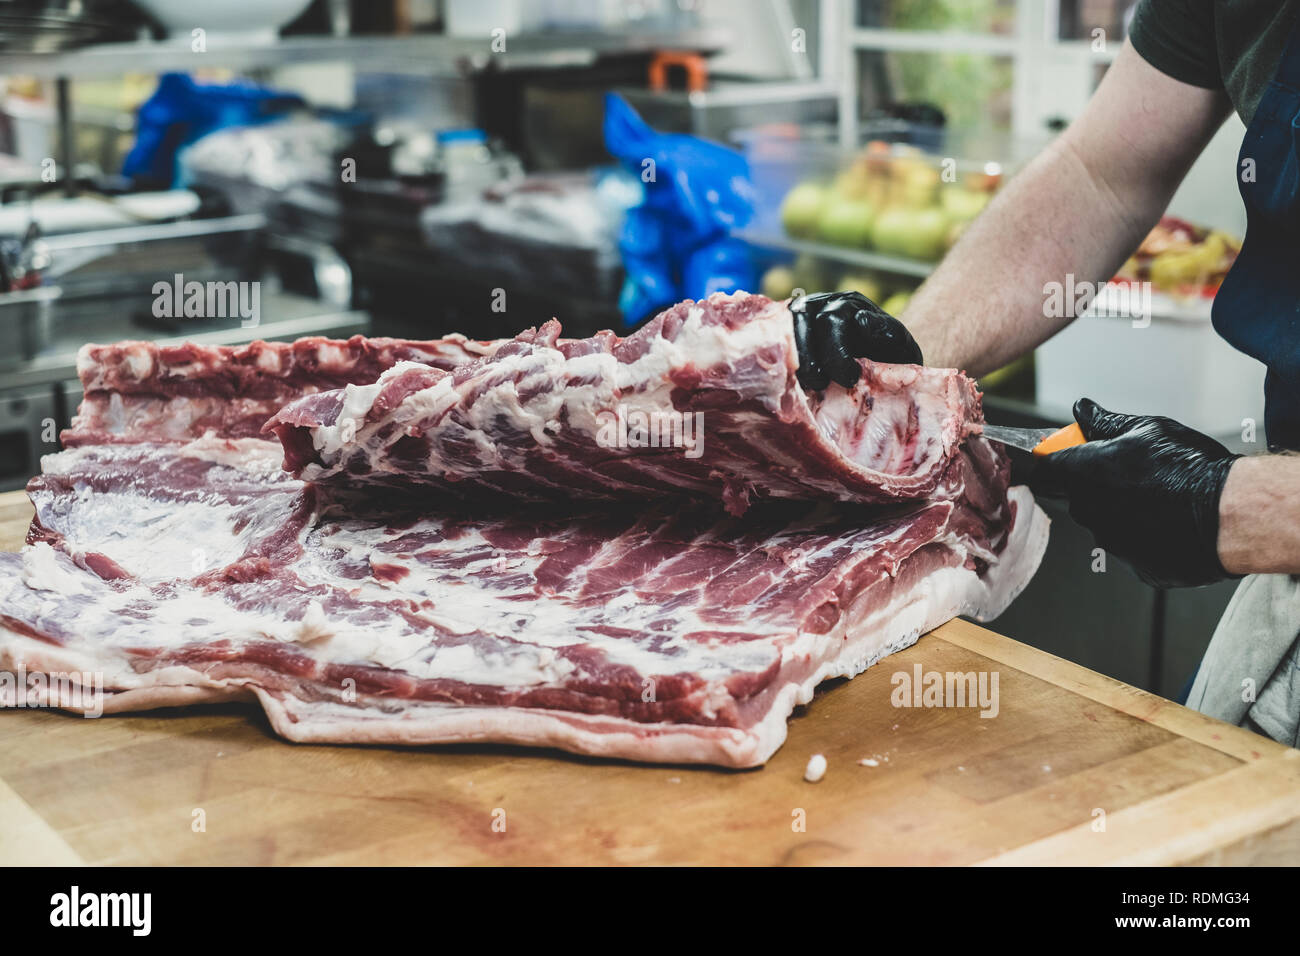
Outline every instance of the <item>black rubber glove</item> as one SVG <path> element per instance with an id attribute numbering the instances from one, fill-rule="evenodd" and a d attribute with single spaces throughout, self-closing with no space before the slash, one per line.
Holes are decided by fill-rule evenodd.
<path id="1" fill-rule="evenodd" d="M 855 358 L 898 364 L 923 364 L 921 349 L 901 322 L 879 308 L 874 302 L 857 292 L 835 292 L 803 296 L 790 304 L 799 359 L 798 379 L 804 390 L 824 390 L 832 380 L 847 388 L 857 383 L 862 370 Z"/>
<path id="2" fill-rule="evenodd" d="M 1074 415 L 1089 442 L 1035 459 L 1029 482 L 1035 493 L 1068 497 L 1070 516 L 1093 533 L 1098 546 L 1130 563 L 1145 582 L 1158 587 L 1196 586 L 1230 577 L 1220 563 L 1217 550 L 1219 501 L 1230 467 L 1238 457 L 1213 439 L 1166 417 L 1127 415 L 1109 412 L 1085 397 L 1074 405 Z"/>

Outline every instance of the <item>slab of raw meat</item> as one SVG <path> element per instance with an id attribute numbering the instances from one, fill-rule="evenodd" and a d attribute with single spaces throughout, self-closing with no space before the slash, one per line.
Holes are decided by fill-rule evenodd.
<path id="1" fill-rule="evenodd" d="M 954 370 L 865 362 L 858 386 L 808 395 L 795 379 L 798 359 L 788 307 L 761 296 L 742 293 L 674 306 L 625 339 L 608 333 L 584 340 L 562 341 L 557 321 L 496 348 L 491 355 L 448 371 L 409 361 L 393 365 L 373 383 L 319 392 L 290 403 L 269 421 L 286 448 L 286 467 L 308 480 L 426 491 L 445 496 L 471 491 L 523 498 L 637 500 L 669 494 L 721 499 L 738 515 L 756 498 L 824 498 L 862 503 L 932 497 L 966 437 L 979 430 L 979 400 L 973 382 Z"/>
<path id="2" fill-rule="evenodd" d="M 163 346 L 151 342 L 133 341 L 83 347 L 78 356 L 78 370 L 85 395 L 77 415 L 61 437 L 65 447 L 93 443 L 144 441 L 187 441 L 209 433 L 231 438 L 256 437 L 269 418 L 288 402 L 301 396 L 354 383 L 369 383 L 398 362 L 411 361 L 449 370 L 490 353 L 498 343 L 479 343 L 457 336 L 427 342 L 356 336 L 344 341 L 312 336 L 288 343 L 258 341 L 239 347 L 193 345 Z"/>
<path id="3" fill-rule="evenodd" d="M 257 699 L 277 732 L 292 740 L 387 743 L 509 741 L 640 760 L 751 766 L 764 762 L 784 740 L 787 716 L 826 677 L 851 676 L 956 614 L 995 615 L 1027 581 L 1042 549 L 1043 518 L 1022 488 L 998 514 L 984 517 L 957 497 L 881 511 L 787 502 L 732 519 L 711 506 L 576 514 L 534 513 L 454 515 L 365 514 L 279 471 L 278 447 L 264 442 L 201 439 L 183 446 L 152 444 L 86 446 L 51 456 L 30 490 L 38 511 L 29 545 L 21 555 L 0 555 L 0 668 L 103 674 L 106 713 L 224 699 Z"/>
<path id="4" fill-rule="evenodd" d="M 635 337 L 566 343 L 549 330 L 506 343 L 305 340 L 292 345 L 170 350 L 134 343 L 83 350 L 81 371 L 88 394 L 65 452 L 48 457 L 28 488 L 38 511 L 22 555 L 0 555 L 0 669 L 103 674 L 106 713 L 221 699 L 257 699 L 277 732 L 292 740 L 409 743 L 507 741 L 631 759 L 750 766 L 764 762 L 784 739 L 786 717 L 826 677 L 852 675 L 954 615 L 995 616 L 1030 579 L 1045 546 L 1046 520 L 1023 487 L 1009 490 L 1006 456 L 977 435 L 980 411 L 956 373 L 867 369 L 866 387 L 817 396 L 756 390 L 720 401 L 736 434 L 747 413 L 759 435 L 766 416 L 800 428 L 877 419 L 890 427 L 863 431 L 857 443 L 825 437 L 776 461 L 771 478 L 753 454 L 731 503 L 752 503 L 742 518 L 725 514 L 716 498 L 738 475 L 705 476 L 703 490 L 665 481 L 665 492 L 575 506 L 521 505 L 534 492 L 448 500 L 444 505 L 351 481 L 313 485 L 282 471 L 282 446 L 253 436 L 285 401 L 333 400 L 330 391 L 421 359 L 429 372 L 469 381 L 514 355 L 564 356 L 565 406 L 575 408 L 566 352 L 608 357 Z M 787 353 L 769 366 L 748 353 L 785 340 L 765 299 L 712 299 L 704 311 L 724 315 L 726 362 L 708 361 L 709 383 L 757 381 L 744 370 L 790 368 Z M 664 347 L 666 325 L 688 335 L 692 308 L 678 308 L 659 323 L 645 354 Z M 880 488 L 902 485 L 919 497 L 880 505 Z M 486 468 L 483 488 L 500 489 L 503 470 Z M 512 371 L 499 413 L 521 392 Z M 855 481 L 865 491 L 857 502 L 837 501 Z M 952 441 L 927 432 L 955 421 Z M 482 394 L 468 408 L 488 409 Z M 904 463 L 862 468 L 862 461 Z"/>

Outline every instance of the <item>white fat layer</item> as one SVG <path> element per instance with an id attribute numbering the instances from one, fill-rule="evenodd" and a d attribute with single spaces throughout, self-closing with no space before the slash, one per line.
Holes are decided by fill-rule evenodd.
<path id="1" fill-rule="evenodd" d="M 250 524 L 241 535 L 230 530 L 240 511 L 237 507 L 213 501 L 168 502 L 126 492 L 95 495 L 99 500 L 92 506 L 69 509 L 64 530 L 67 549 L 73 553 L 101 553 L 115 560 L 126 559 L 131 573 L 148 582 L 193 576 L 233 563 L 243 555 L 256 528 Z M 94 493 L 82 485 L 75 493 L 84 501 Z"/>
<path id="2" fill-rule="evenodd" d="M 275 476 L 282 470 L 283 450 L 277 443 L 255 438 L 232 439 L 220 438 L 210 433 L 188 442 L 179 450 L 180 454 L 258 475 Z"/>
<path id="3" fill-rule="evenodd" d="M 24 548 L 22 555 L 22 583 L 33 591 L 48 592 L 54 595 L 73 596 L 86 594 L 85 575 L 74 566 L 56 559 L 56 552 L 48 543 L 38 542 Z"/>
<path id="4" fill-rule="evenodd" d="M 153 372 L 153 355 L 145 349 L 134 349 L 126 352 L 126 369 L 130 378 L 137 381 L 143 380 Z"/>
<path id="5" fill-rule="evenodd" d="M 178 396 L 168 398 L 135 396 L 125 401 L 121 393 L 113 392 L 106 397 L 85 398 L 78 414 L 79 419 L 86 414 L 87 408 L 93 404 L 96 413 L 92 416 L 97 427 L 114 436 L 147 435 L 150 441 L 189 441 L 198 422 L 230 416 L 236 417 L 267 416 L 267 401 L 259 399 L 229 399 L 211 396 L 193 398 Z"/>

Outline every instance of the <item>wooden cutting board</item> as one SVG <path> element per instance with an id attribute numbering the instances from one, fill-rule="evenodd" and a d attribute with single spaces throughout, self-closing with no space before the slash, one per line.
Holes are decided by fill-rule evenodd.
<path id="1" fill-rule="evenodd" d="M 965 622 L 953 621 L 850 681 L 827 686 L 791 722 L 788 742 L 764 768 L 748 771 L 634 765 L 503 746 L 401 749 L 296 745 L 274 738 L 256 708 L 235 705 L 91 720 L 52 712 L 18 710 L 0 713 L 0 863 L 187 864 L 323 864 L 516 863 L 539 864 L 827 864 L 1300 863 L 1300 753 Z M 918 666 L 926 671 L 998 673 L 999 713 L 983 719 L 975 709 L 894 707 L 892 675 Z M 0 495 L 0 550 L 18 550 L 32 511 L 24 495 Z M 817 752 L 830 764 L 823 781 L 805 782 L 805 764 Z"/>

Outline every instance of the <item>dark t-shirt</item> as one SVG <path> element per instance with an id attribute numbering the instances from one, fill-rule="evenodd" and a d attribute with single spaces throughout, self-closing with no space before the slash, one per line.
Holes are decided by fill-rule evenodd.
<path id="1" fill-rule="evenodd" d="M 1139 0 L 1129 34 L 1135 50 L 1151 65 L 1177 80 L 1204 88 L 1224 89 L 1240 117 L 1248 126 L 1265 88 L 1276 72 L 1278 62 L 1300 9 L 1300 0 Z"/>

